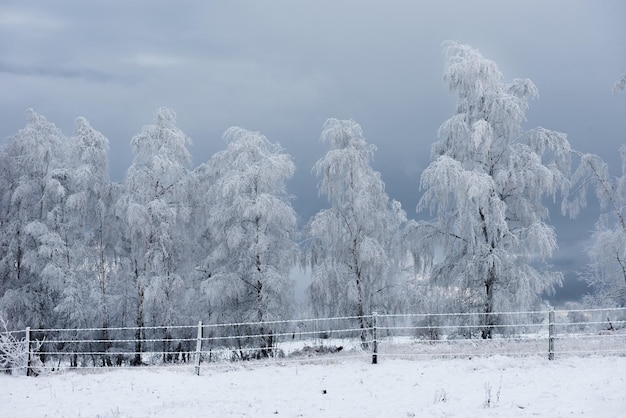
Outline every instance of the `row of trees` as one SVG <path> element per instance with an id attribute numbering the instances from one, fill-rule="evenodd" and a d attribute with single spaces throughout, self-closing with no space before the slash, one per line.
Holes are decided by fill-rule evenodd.
<path id="1" fill-rule="evenodd" d="M 294 284 L 288 273 L 299 262 L 312 272 L 307 314 L 319 316 L 357 315 L 365 344 L 366 315 L 372 312 L 461 311 L 484 313 L 482 338 L 490 338 L 496 311 L 534 308 L 561 280 L 560 273 L 551 271 L 546 261 L 556 248 L 556 233 L 547 222 L 546 198 L 564 197 L 563 210 L 575 216 L 585 202 L 587 185 L 593 184 L 601 202 L 608 208 L 594 233 L 589 278 L 602 300 L 623 305 L 626 294 L 626 230 L 623 213 L 626 179 L 613 180 L 599 157 L 572 152 L 565 135 L 541 128 L 525 131 L 521 128 L 529 102 L 538 92 L 530 79 L 505 83 L 497 66 L 470 47 L 449 42 L 444 79 L 450 90 L 459 96 L 455 114 L 441 125 L 438 141 L 432 147 L 433 160 L 422 175 L 419 211 L 430 211 L 436 218 L 427 222 L 410 221 L 399 203 L 388 198 L 381 175 L 370 167 L 375 147 L 366 141 L 361 127 L 355 121 L 330 119 L 324 124 L 321 138 L 331 149 L 314 166 L 320 193 L 328 198 L 329 207 L 318 213 L 299 231 L 286 184 L 296 169 L 289 155 L 261 134 L 234 127 L 225 131 L 226 149 L 191 171 L 190 140 L 177 126 L 173 110 L 158 108 L 154 121 L 130 140 L 135 157 L 123 183 L 110 182 L 108 170 L 108 140 L 82 117 L 77 119 L 74 134 L 68 138 L 52 123 L 29 109 L 27 124 L 0 151 L 0 313 L 15 327 L 102 327 L 105 331 L 112 326 L 137 326 L 137 345 L 141 340 L 142 327 L 149 325 L 169 326 L 202 319 L 208 322 L 265 322 L 294 316 Z M 580 166 L 570 174 L 572 155 L 580 155 Z M 260 331 L 271 346 L 271 326 Z"/>

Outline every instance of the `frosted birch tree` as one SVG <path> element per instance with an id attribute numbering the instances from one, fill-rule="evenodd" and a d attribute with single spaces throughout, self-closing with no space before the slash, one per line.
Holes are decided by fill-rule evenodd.
<path id="1" fill-rule="evenodd" d="M 65 276 L 61 302 L 55 309 L 66 317 L 68 327 L 89 326 L 98 326 L 103 328 L 102 334 L 97 337 L 102 340 L 109 340 L 108 329 L 110 322 L 110 305 L 118 302 L 111 281 L 115 269 L 113 257 L 114 231 L 121 229 L 112 215 L 115 201 L 115 188 L 109 180 L 108 161 L 108 140 L 104 135 L 93 128 L 85 118 L 79 117 L 76 121 L 72 139 L 75 149 L 74 160 L 68 170 L 68 180 L 67 195 L 62 207 L 56 211 L 64 216 L 58 218 L 58 224 L 68 246 L 70 254 L 67 259 L 68 272 Z"/>
<path id="2" fill-rule="evenodd" d="M 375 146 L 366 142 L 360 125 L 352 120 L 329 119 L 324 124 L 321 140 L 329 144 L 331 150 L 315 164 L 314 170 L 319 179 L 318 192 L 327 197 L 331 207 L 317 213 L 310 221 L 307 228 L 308 240 L 307 259 L 312 269 L 312 283 L 307 291 L 314 311 L 318 315 L 346 315 L 358 317 L 362 345 L 367 346 L 367 330 L 370 326 L 366 318 L 376 309 L 383 313 L 392 299 L 401 295 L 397 285 L 399 266 L 402 256 L 401 243 L 397 240 L 406 217 L 398 202 L 390 200 L 386 193 L 380 174 L 372 169 L 371 164 Z"/>
<path id="3" fill-rule="evenodd" d="M 54 268 L 63 264 L 63 259 L 68 255 L 65 241 L 54 227 L 55 208 L 59 207 L 66 195 L 67 163 L 72 158 L 73 152 L 68 140 L 56 126 L 30 108 L 27 112 L 28 121 L 26 127 L 16 133 L 4 151 L 4 161 L 3 174 L 5 186 L 2 198 L 2 252 L 0 256 L 0 273 L 3 293 L 0 302 L 0 307 L 5 313 L 8 320 L 17 326 L 45 327 L 54 325 L 56 320 L 53 309 L 58 302 L 62 285 L 58 279 L 63 272 Z"/>
<path id="4" fill-rule="evenodd" d="M 225 132 L 224 137 L 228 144 L 226 149 L 214 155 L 207 164 L 199 168 L 210 181 L 206 194 L 206 202 L 211 211 L 207 221 L 205 236 L 210 241 L 209 252 L 199 269 L 203 275 L 203 288 L 222 315 L 221 319 L 239 322 L 257 322 L 261 324 L 258 331 L 261 336 L 261 356 L 269 355 L 273 340 L 273 328 L 263 323 L 291 316 L 293 304 L 293 284 L 288 272 L 297 260 L 296 227 L 296 216 L 286 190 L 286 183 L 293 175 L 295 168 L 290 156 L 284 153 L 279 145 L 271 142 L 263 135 L 237 127 L 231 127 Z"/>
<path id="5" fill-rule="evenodd" d="M 448 41 L 444 46 L 447 57 L 444 79 L 450 91 L 459 95 L 455 114 L 441 125 L 438 140 L 432 147 L 433 160 L 421 176 L 421 188 L 425 191 L 418 205 L 418 211 L 429 210 L 437 215 L 435 220 L 421 225 L 425 243 L 442 253 L 432 269 L 432 278 L 436 283 L 449 286 L 462 294 L 466 305 L 462 309 L 483 313 L 481 338 L 490 338 L 497 320 L 494 311 L 531 308 L 545 292 L 549 292 L 563 280 L 560 273 L 551 271 L 546 263 L 557 247 L 555 230 L 546 223 L 549 213 L 543 202 L 547 198 L 554 198 L 566 185 L 569 172 L 570 146 L 564 134 L 540 128 L 525 131 L 522 127 L 529 100 L 538 96 L 537 87 L 529 80 L 516 79 L 511 83 L 505 83 L 497 65 L 469 46 Z"/>
<path id="6" fill-rule="evenodd" d="M 15 281 L 13 271 L 15 262 L 11 247 L 12 235 L 9 228 L 11 224 L 9 216 L 11 209 L 11 189 L 15 186 L 12 179 L 11 160 L 8 150 L 8 146 L 0 146 L 0 315 L 2 315 L 2 310 L 4 307 L 3 295 L 11 288 Z"/>
<path id="7" fill-rule="evenodd" d="M 135 159 L 127 173 L 124 192 L 119 201 L 119 210 L 123 219 L 130 271 L 129 278 L 135 290 L 131 298 L 135 307 L 135 324 L 138 328 L 136 333 L 135 364 L 140 363 L 142 330 L 148 314 L 152 314 L 153 320 L 166 327 L 164 338 L 169 339 L 169 327 L 173 323 L 176 313 L 176 299 L 183 286 L 182 278 L 178 269 L 182 263 L 177 262 L 184 256 L 185 239 L 179 235 L 187 221 L 189 209 L 186 205 L 186 184 L 190 155 L 187 149 L 190 139 L 177 127 L 174 112 L 166 108 L 159 108 L 156 112 L 154 125 L 145 126 L 131 141 Z"/>
<path id="8" fill-rule="evenodd" d="M 590 262 L 586 271 L 580 273 L 592 289 L 592 293 L 588 298 L 591 303 L 621 307 L 626 306 L 626 144 L 619 149 L 622 164 L 620 177 L 616 177 L 611 175 L 607 164 L 598 155 L 575 152 L 580 159 L 578 167 L 572 177 L 572 188 L 569 200 L 565 201 L 564 212 L 568 212 L 574 216 L 578 215 L 580 209 L 586 206 L 588 189 L 592 187 L 603 211 L 595 226 L 587 252 Z M 614 92 L 618 93 L 626 88 L 626 75 L 623 75 L 614 86 Z"/>

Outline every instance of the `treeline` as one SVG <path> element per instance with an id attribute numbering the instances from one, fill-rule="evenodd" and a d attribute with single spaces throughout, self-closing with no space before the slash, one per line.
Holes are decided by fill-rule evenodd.
<path id="1" fill-rule="evenodd" d="M 320 191 L 331 202 L 299 231 L 285 184 L 295 171 L 294 163 L 281 147 L 258 133 L 235 127 L 226 130 L 227 147 L 194 170 L 190 169 L 189 138 L 177 126 L 173 110 L 158 108 L 153 124 L 145 126 L 131 141 L 134 158 L 123 183 L 110 182 L 108 167 L 108 140 L 85 119 L 78 117 L 73 135 L 67 136 L 42 116 L 29 109 L 27 123 L 0 151 L 0 313 L 13 328 L 136 327 L 219 322 L 264 322 L 296 316 L 290 269 L 299 264 L 308 268 L 312 276 L 303 315 L 324 316 L 403 312 L 481 312 L 482 338 L 490 338 L 499 311 L 537 308 L 543 295 L 561 282 L 561 275 L 546 264 L 556 245 L 555 231 L 547 223 L 549 213 L 542 201 L 561 195 L 564 211 L 574 214 L 585 204 L 586 189 L 576 184 L 604 186 L 597 194 L 608 207 L 593 241 L 606 244 L 606 234 L 622 221 L 623 193 L 598 157 L 573 152 L 564 134 L 539 128 L 524 132 L 521 127 L 529 101 L 538 94 L 530 79 L 505 83 L 496 65 L 468 46 L 450 43 L 444 81 L 459 98 L 455 114 L 441 125 L 440 138 L 432 147 L 433 161 L 421 176 L 422 197 L 418 209 L 432 212 L 434 220 L 417 223 L 408 219 L 400 204 L 387 196 L 382 177 L 370 167 L 374 150 L 355 121 L 329 119 L 322 128 L 321 138 L 330 149 L 315 165 Z M 625 257 L 623 244 L 614 256 L 597 260 L 587 276 L 604 284 L 596 286 L 602 302 L 623 303 L 624 278 L 607 273 Z M 610 239 L 626 242 L 626 227 Z M 572 156 L 580 156 L 580 167 L 571 171 Z M 366 318 L 359 321 L 365 343 Z M 613 296 L 600 292 L 603 285 Z"/>
<path id="2" fill-rule="evenodd" d="M 156 111 L 155 121 L 131 139 L 134 158 L 123 183 L 110 182 L 108 170 L 108 140 L 83 118 L 77 118 L 74 134 L 68 137 L 44 117 L 29 109 L 27 126 L 15 134 L 8 145 L 2 148 L 1 276 L 2 314 L 13 327 L 52 328 L 142 326 L 189 324 L 197 320 L 227 322 L 268 321 L 294 317 L 294 284 L 288 275 L 293 267 L 307 262 L 327 278 L 316 275 L 309 293 L 314 314 L 365 314 L 371 305 L 394 305 L 390 293 L 394 265 L 406 262 L 400 255 L 399 227 L 406 220 L 398 204 L 389 202 L 379 175 L 368 165 L 374 147 L 366 143 L 357 123 L 350 121 L 328 120 L 323 132 L 334 150 L 317 164 L 323 179 L 322 189 L 337 205 L 318 214 L 305 231 L 297 231 L 296 217 L 285 185 L 296 169 L 289 155 L 261 134 L 234 127 L 225 132 L 228 147 L 195 169 L 190 171 L 189 139 L 176 125 L 174 111 L 162 107 Z M 345 276 L 353 266 L 358 272 L 359 286 L 352 292 Z M 345 229 L 355 231 L 354 236 L 343 237 Z M 301 240 L 309 243 L 305 252 Z"/>

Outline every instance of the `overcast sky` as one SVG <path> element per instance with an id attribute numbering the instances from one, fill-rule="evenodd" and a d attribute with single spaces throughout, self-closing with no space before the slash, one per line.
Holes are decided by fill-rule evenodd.
<path id="1" fill-rule="evenodd" d="M 121 182 L 132 159 L 129 141 L 144 125 L 152 123 L 156 107 L 167 106 L 176 110 L 179 126 L 194 141 L 191 151 L 195 167 L 225 147 L 220 135 L 232 124 L 259 131 L 285 148 L 299 168 L 289 187 L 302 222 L 326 204 L 318 197 L 311 167 L 327 150 L 318 138 L 326 118 L 353 119 L 362 124 L 367 140 L 378 147 L 373 167 L 381 172 L 390 195 L 401 202 L 410 216 L 421 217 L 414 212 L 420 196 L 419 176 L 430 160 L 430 146 L 437 138 L 438 126 L 453 114 L 455 101 L 442 82 L 444 60 L 440 43 L 450 39 L 469 44 L 497 63 L 506 79 L 531 78 L 541 94 L 528 111 L 528 128 L 539 126 L 567 133 L 574 149 L 598 154 L 619 171 L 618 147 L 626 141 L 626 94 L 613 95 L 610 88 L 626 70 L 626 3 L 622 0 L 426 1 L 304 1 L 290 0 L 258 1 L 130 1 L 32 1 L 0 0 L 0 137 L 3 144 L 26 123 L 24 109 L 32 107 L 71 136 L 76 117 L 84 116 L 109 139 L 111 179 Z M 573 222 L 554 211 L 550 220 L 558 229 L 560 250 L 553 262 L 566 273 L 567 282 L 556 298 L 577 298 L 581 290 L 574 271 L 584 268 L 584 244 L 599 213 L 593 206 Z"/>

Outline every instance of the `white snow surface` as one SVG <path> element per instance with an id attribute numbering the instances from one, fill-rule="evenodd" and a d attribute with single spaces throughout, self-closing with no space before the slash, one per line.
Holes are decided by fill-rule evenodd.
<path id="1" fill-rule="evenodd" d="M 326 359 L 313 363 L 270 361 L 206 364 L 202 365 L 200 377 L 188 366 L 173 368 L 149 367 L 131 369 L 70 371 L 33 377 L 0 375 L 0 416 L 7 417 L 274 417 L 510 417 L 516 416 L 551 417 L 571 416 L 623 417 L 626 410 L 626 357 L 572 357 L 551 361 L 537 357 L 524 358 L 496 356 L 484 358 L 436 360 L 414 360 L 381 358 L 378 365 L 370 364 L 369 358 L 352 358 Z"/>

